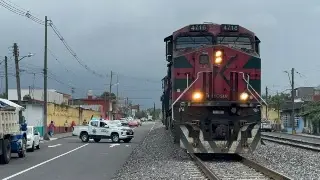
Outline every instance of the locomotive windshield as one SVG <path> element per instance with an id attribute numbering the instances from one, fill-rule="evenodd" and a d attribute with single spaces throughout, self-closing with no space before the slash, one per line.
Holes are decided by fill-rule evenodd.
<path id="1" fill-rule="evenodd" d="M 180 37 L 177 37 L 176 40 L 175 45 L 176 49 L 193 48 L 194 48 L 206 45 L 212 45 L 213 43 L 213 37 L 211 36 L 184 36 Z"/>
<path id="2" fill-rule="evenodd" d="M 253 48 L 253 44 L 250 38 L 249 37 L 233 36 L 218 36 L 217 39 L 217 44 L 220 44 L 235 48 L 242 49 L 250 50 L 254 50 Z"/>

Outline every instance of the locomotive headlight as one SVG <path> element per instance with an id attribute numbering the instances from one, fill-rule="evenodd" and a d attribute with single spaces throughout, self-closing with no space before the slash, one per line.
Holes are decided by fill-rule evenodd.
<path id="1" fill-rule="evenodd" d="M 240 94 L 240 100 L 247 100 L 249 97 L 248 93 L 244 92 Z"/>
<path id="2" fill-rule="evenodd" d="M 222 55 L 222 51 L 218 50 L 220 51 L 216 51 L 215 53 L 215 57 L 221 57 Z"/>
<path id="3" fill-rule="evenodd" d="M 215 60 L 215 64 L 221 64 L 222 60 L 222 57 L 216 57 Z"/>
<path id="4" fill-rule="evenodd" d="M 192 95 L 192 100 L 197 101 L 202 100 L 203 96 L 204 95 L 200 92 L 194 92 Z"/>
<path id="5" fill-rule="evenodd" d="M 223 59 L 222 56 L 223 56 L 223 52 L 220 50 L 216 51 L 215 50 L 214 63 L 217 64 L 221 64 Z"/>

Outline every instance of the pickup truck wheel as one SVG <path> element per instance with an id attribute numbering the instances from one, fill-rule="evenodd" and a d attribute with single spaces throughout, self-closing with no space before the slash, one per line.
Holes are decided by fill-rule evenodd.
<path id="1" fill-rule="evenodd" d="M 36 147 L 36 149 L 40 149 L 40 141 L 39 143 Z"/>
<path id="2" fill-rule="evenodd" d="M 126 143 L 129 143 L 130 142 L 132 138 L 126 138 L 128 139 L 124 139 L 122 140 Z"/>
<path id="3" fill-rule="evenodd" d="M 117 143 L 121 140 L 119 140 L 119 135 L 117 133 L 113 133 L 112 135 L 111 133 L 111 138 L 112 142 Z"/>
<path id="4" fill-rule="evenodd" d="M 8 164 L 10 162 L 11 156 L 11 145 L 8 139 L 4 139 L 3 142 L 3 146 L 1 147 L 3 147 L 2 151 L 3 153 L 0 157 L 0 163 L 3 164 Z"/>
<path id="5" fill-rule="evenodd" d="M 80 138 L 82 141 L 83 142 L 88 142 L 89 141 L 89 137 L 88 133 L 84 132 L 86 133 L 81 133 Z"/>
<path id="6" fill-rule="evenodd" d="M 24 139 L 22 139 L 21 150 L 18 154 L 19 158 L 21 158 L 25 157 L 26 151 L 26 140 Z"/>
<path id="7" fill-rule="evenodd" d="M 101 138 L 94 138 L 95 143 L 96 142 L 100 142 Z"/>

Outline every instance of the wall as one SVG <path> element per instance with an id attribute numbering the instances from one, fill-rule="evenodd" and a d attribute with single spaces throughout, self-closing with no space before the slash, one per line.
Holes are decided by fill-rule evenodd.
<path id="1" fill-rule="evenodd" d="M 59 133 L 64 132 L 64 124 L 67 119 L 69 126 L 70 127 L 72 120 L 73 122 L 74 120 L 77 125 L 82 124 L 83 120 L 86 119 L 87 121 L 92 117 L 90 116 L 94 115 L 94 117 L 100 118 L 100 112 L 91 110 L 81 109 L 79 112 L 79 108 L 74 108 L 67 106 L 60 105 L 49 103 L 48 105 L 48 109 L 47 126 L 49 125 L 51 121 L 54 121 L 56 126 L 55 133 Z M 27 103 L 26 108 L 23 112 L 23 116 L 24 116 L 26 120 L 28 125 L 33 126 L 35 126 L 42 136 L 43 136 L 43 106 L 40 104 L 28 104 Z M 69 128 L 69 131 L 71 131 L 71 128 Z"/>
<path id="2" fill-rule="evenodd" d="M 274 120 L 273 121 L 277 119 L 278 119 L 278 112 L 276 110 L 268 108 L 268 118 L 266 119 L 270 120 Z M 266 107 L 264 106 L 263 105 L 261 110 L 262 112 L 262 117 L 263 119 L 266 118 Z"/>
<path id="3" fill-rule="evenodd" d="M 42 136 L 43 134 L 43 106 L 41 105 L 32 104 L 28 104 L 27 103 L 26 108 L 23 112 L 23 116 L 24 116 L 26 120 L 28 125 L 33 126 L 35 126 L 38 131 L 39 131 Z"/>
<path id="4" fill-rule="evenodd" d="M 51 121 L 54 121 L 56 128 L 57 126 L 56 132 L 63 132 L 63 129 L 66 119 L 70 127 L 72 121 L 74 121 L 77 125 L 82 124 L 83 120 L 85 119 L 88 121 L 91 117 L 93 115 L 96 117 L 100 117 L 100 112 L 89 110 L 81 109 L 79 112 L 79 108 L 73 108 L 69 106 L 64 106 L 50 103 L 49 105 L 48 103 L 48 112 L 47 125 L 49 125 Z"/>

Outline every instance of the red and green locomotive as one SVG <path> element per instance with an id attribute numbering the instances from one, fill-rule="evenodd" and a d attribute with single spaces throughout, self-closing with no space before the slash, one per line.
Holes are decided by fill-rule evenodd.
<path id="1" fill-rule="evenodd" d="M 203 24 L 195 24 L 183 27 L 164 39 L 166 46 L 167 75 L 162 80 L 163 93 L 161 98 L 162 102 L 163 123 L 173 134 L 174 142 L 178 144 L 192 153 L 244 153 L 254 150 L 260 141 L 261 105 L 265 103 L 261 96 L 261 63 L 259 46 L 260 41 L 255 34 L 242 26 L 230 24 L 220 24 L 207 23 Z"/>

